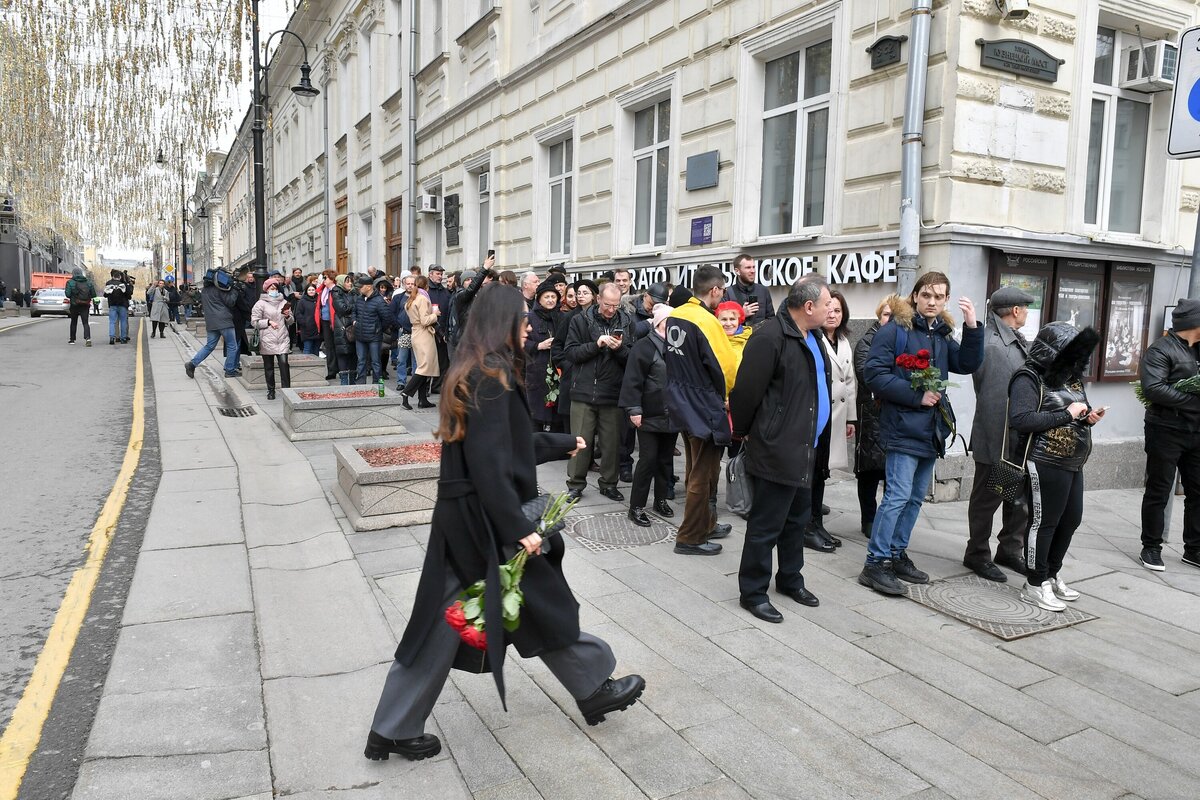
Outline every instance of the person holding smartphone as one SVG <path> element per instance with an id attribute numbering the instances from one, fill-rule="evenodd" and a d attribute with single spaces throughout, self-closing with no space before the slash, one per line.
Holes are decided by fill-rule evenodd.
<path id="1" fill-rule="evenodd" d="M 1068 322 L 1059 321 L 1044 326 L 1029 347 L 1029 354 L 1024 366 L 1014 374 L 1009 386 L 1009 423 L 1011 431 L 1006 459 L 1018 464 L 1024 456 L 1028 475 L 1026 488 L 1030 521 L 1025 543 L 1026 582 L 1020 598 L 1047 611 L 1062 612 L 1066 607 L 1064 601 L 1076 601 L 1080 594 L 1068 586 L 1059 574 L 1072 538 L 1083 518 L 1083 468 L 1091 451 L 1091 428 L 1103 418 L 1106 408 L 1091 409 L 1083 380 L 1100 337 L 1092 327 L 1080 331 Z"/>
<path id="2" fill-rule="evenodd" d="M 757 282 L 757 265 L 755 259 L 746 252 L 735 257 L 734 262 L 735 280 L 726 288 L 724 300 L 738 303 L 742 307 L 745 314 L 744 325 L 752 328 L 775 316 L 775 311 L 769 291 L 765 285 Z"/>

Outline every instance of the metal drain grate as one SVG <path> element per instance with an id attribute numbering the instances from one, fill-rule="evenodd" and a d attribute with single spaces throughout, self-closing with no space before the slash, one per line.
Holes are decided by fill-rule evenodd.
<path id="1" fill-rule="evenodd" d="M 247 417 L 254 416 L 256 412 L 254 408 L 249 406 L 245 407 L 228 408 L 224 407 L 218 408 L 220 414 L 227 417 Z"/>
<path id="2" fill-rule="evenodd" d="M 674 541 L 678 529 L 649 514 L 653 524 L 649 527 L 639 527 L 628 519 L 626 511 L 603 514 L 581 516 L 568 519 L 566 531 L 583 546 L 594 552 L 602 552 Z"/>
<path id="3" fill-rule="evenodd" d="M 1012 640 L 1089 621 L 1098 618 L 1071 605 L 1062 613 L 1045 611 L 1020 599 L 1018 588 L 1005 584 L 999 584 L 971 574 L 965 577 L 936 581 L 925 585 L 913 584 L 908 586 L 908 595 L 912 600 L 1005 640 Z"/>

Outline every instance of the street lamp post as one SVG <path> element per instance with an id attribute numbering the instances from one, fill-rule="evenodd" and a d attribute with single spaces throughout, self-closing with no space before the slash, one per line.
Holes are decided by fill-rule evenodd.
<path id="1" fill-rule="evenodd" d="M 252 128 L 255 229 L 255 280 L 260 291 L 267 275 L 264 163 L 264 145 L 263 136 L 265 128 L 264 107 L 267 100 L 267 68 L 261 64 L 259 45 L 259 0 L 251 0 L 253 67 L 253 107 L 254 111 Z M 298 41 L 304 52 L 300 82 L 290 89 L 307 108 L 320 92 L 311 83 L 307 47 L 303 40 L 295 33 L 285 28 L 277 31 L 268 38 L 267 46 L 276 35 L 289 34 Z"/>
<path id="2" fill-rule="evenodd" d="M 185 194 L 185 166 L 184 145 L 181 140 L 180 147 L 179 169 L 180 177 L 181 218 L 180 235 L 181 244 L 174 281 L 177 292 L 180 286 L 188 283 L 187 258 L 187 206 Z M 156 163 L 162 166 L 167 165 L 161 147 L 156 158 Z"/>

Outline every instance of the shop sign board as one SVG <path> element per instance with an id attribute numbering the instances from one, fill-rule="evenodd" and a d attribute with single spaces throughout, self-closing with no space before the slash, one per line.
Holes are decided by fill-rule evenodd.
<path id="1" fill-rule="evenodd" d="M 768 287 L 787 287 L 805 275 L 815 272 L 823 273 L 831 285 L 895 283 L 898 258 L 898 250 L 867 250 L 805 255 L 789 255 L 756 259 L 758 282 Z M 655 283 L 662 282 L 690 287 L 693 273 L 705 263 L 688 264 L 655 266 L 630 268 L 633 289 L 641 290 Z M 710 264 L 720 267 L 730 283 L 735 277 L 731 261 Z M 600 273 L 614 267 L 608 266 L 592 272 L 582 271 L 581 275 L 595 278 Z"/>

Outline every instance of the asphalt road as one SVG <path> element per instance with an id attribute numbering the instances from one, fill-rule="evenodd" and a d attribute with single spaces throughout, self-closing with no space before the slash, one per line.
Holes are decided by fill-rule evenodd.
<path id="1" fill-rule="evenodd" d="M 13 319 L 0 326 L 0 405 L 6 420 L 0 440 L 0 560 L 0 730 L 6 727 L 27 683 L 73 572 L 84 562 L 86 541 L 118 474 L 130 434 L 136 343 L 108 346 L 107 320 L 93 318 L 93 347 L 67 344 L 68 321 L 51 317 L 17 328 Z M 147 365 L 146 447 L 78 641 L 20 796 L 48 798 L 69 795 L 81 755 L 107 669 L 150 505 L 157 486 L 159 470 L 152 384 Z M 131 337 L 135 335 L 137 322 L 131 319 Z"/>

